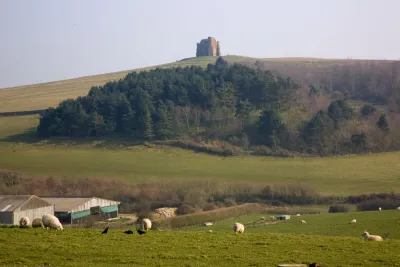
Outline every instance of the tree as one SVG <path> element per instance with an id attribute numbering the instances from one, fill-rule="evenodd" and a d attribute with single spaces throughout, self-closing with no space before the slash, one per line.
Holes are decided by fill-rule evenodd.
<path id="1" fill-rule="evenodd" d="M 385 114 L 382 114 L 378 120 L 377 122 L 377 126 L 380 130 L 384 132 L 388 132 L 389 130 L 389 125 Z"/>
<path id="2" fill-rule="evenodd" d="M 367 116 L 375 112 L 376 110 L 376 109 L 373 105 L 369 104 L 365 104 L 361 109 L 360 112 L 362 116 Z"/>
<path id="3" fill-rule="evenodd" d="M 280 117 L 278 111 L 270 109 L 265 109 L 259 119 L 258 126 L 258 130 L 261 136 L 262 144 L 273 147 L 274 146 L 278 146 L 283 137 L 286 130 L 286 128 Z"/>
<path id="4" fill-rule="evenodd" d="M 351 137 L 351 142 L 353 149 L 354 152 L 359 153 L 365 151 L 365 150 L 367 146 L 367 137 L 365 133 L 360 133 L 362 134 L 353 134 Z"/>
<path id="5" fill-rule="evenodd" d="M 316 152 L 323 155 L 328 154 L 331 150 L 330 143 L 330 137 L 334 129 L 334 124 L 332 120 L 325 111 L 319 111 L 306 125 L 303 130 L 302 135 L 307 145 L 309 145 L 309 150 Z"/>
<path id="6" fill-rule="evenodd" d="M 351 107 L 343 100 L 339 99 L 332 102 L 331 103 L 328 108 L 328 113 L 329 117 L 333 120 L 336 130 L 339 126 L 339 121 L 341 120 L 345 120 L 349 119 L 352 115 L 353 111 Z"/>

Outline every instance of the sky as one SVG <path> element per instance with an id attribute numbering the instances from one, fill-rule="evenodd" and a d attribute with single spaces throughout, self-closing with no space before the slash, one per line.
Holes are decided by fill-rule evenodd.
<path id="1" fill-rule="evenodd" d="M 400 0 L 248 0 L 244 1 L 238 0 L 112 0 L 0 0 L 0 88 L 52 81 L 138 68 L 172 62 L 189 57 L 194 57 L 196 52 L 196 42 L 213 35 L 220 42 L 222 55 L 240 55 L 260 58 L 285 57 L 357 58 L 364 59 L 400 59 Z"/>

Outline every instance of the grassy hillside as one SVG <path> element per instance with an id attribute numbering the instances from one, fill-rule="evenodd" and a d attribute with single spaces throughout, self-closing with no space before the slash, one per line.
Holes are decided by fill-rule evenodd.
<path id="1" fill-rule="evenodd" d="M 38 110 L 56 106 L 61 101 L 68 98 L 73 98 L 86 95 L 89 90 L 92 86 L 101 85 L 112 80 L 117 80 L 123 77 L 130 72 L 134 71 L 149 70 L 157 67 L 166 68 L 181 66 L 182 67 L 196 65 L 204 67 L 211 63 L 215 63 L 216 57 L 194 57 L 167 64 L 131 70 L 88 76 L 77 78 L 46 83 L 0 89 L 0 112 L 21 111 Z M 378 64 L 385 64 L 393 62 L 384 60 L 360 60 L 338 59 L 300 58 L 268 58 L 262 59 L 238 56 L 225 56 L 224 59 L 231 63 L 235 62 L 253 65 L 257 60 L 262 63 L 263 68 L 277 71 L 283 75 L 291 77 L 302 81 L 306 76 L 310 79 L 315 79 L 324 68 L 338 65 L 367 64 L 365 65 Z"/>
<path id="2" fill-rule="evenodd" d="M 287 221 L 281 221 L 275 224 L 269 224 L 263 225 L 260 219 L 263 215 L 268 221 L 268 217 L 274 214 L 253 214 L 232 219 L 207 227 L 199 227 L 187 229 L 191 231 L 205 231 L 210 228 L 215 232 L 232 232 L 232 224 L 239 221 L 245 225 L 245 232 L 254 233 L 275 233 L 315 235 L 351 237 L 361 237 L 362 232 L 367 231 L 371 234 L 375 234 L 392 239 L 400 239 L 400 211 L 392 210 L 394 211 L 382 211 L 356 212 L 329 214 L 318 214 L 295 216 L 291 216 L 291 219 Z M 357 219 L 357 224 L 349 224 L 352 219 Z M 308 224 L 301 224 L 299 220 L 305 220 Z"/>
<path id="3" fill-rule="evenodd" d="M 334 237 L 245 232 L 241 235 L 220 232 L 216 233 L 201 232 L 197 233 L 181 231 L 160 231 L 152 230 L 146 235 L 126 235 L 122 233 L 124 229 L 112 230 L 106 235 L 101 234 L 102 230 L 68 229 L 61 232 L 47 231 L 40 229 L 0 229 L 0 265 L 5 266 L 140 266 L 267 266 L 274 267 L 282 263 L 307 263 L 316 262 L 325 266 L 400 266 L 400 257 L 397 252 L 400 248 L 400 242 L 396 240 L 389 240 L 382 242 L 365 242 L 359 237 Z"/>
<path id="4" fill-rule="evenodd" d="M 44 109 L 58 105 L 60 101 L 70 98 L 74 98 L 86 95 L 92 86 L 102 85 L 109 81 L 117 80 L 126 76 L 129 72 L 136 71 L 149 70 L 157 67 L 166 68 L 181 66 L 182 67 L 194 65 L 198 65 L 203 67 L 207 66 L 207 64 L 215 62 L 215 57 L 202 57 L 200 58 L 194 58 L 167 64 L 144 68 L 111 73 L 88 76 L 72 79 L 24 86 L 0 89 L 0 112 L 20 111 L 24 111 Z M 236 57 L 231 58 L 236 59 Z"/>
<path id="5" fill-rule="evenodd" d="M 0 169 L 6 169 L 21 172 L 28 175 L 79 178 L 93 177 L 118 178 L 134 181 L 145 179 L 165 179 L 169 180 L 204 179 L 217 179 L 221 181 L 269 184 L 284 183 L 300 183 L 309 185 L 324 193 L 336 195 L 375 192 L 400 191 L 398 176 L 400 172 L 398 161 L 399 153 L 395 152 L 372 155 L 323 158 L 294 159 L 259 157 L 238 157 L 224 158 L 172 148 L 157 146 L 150 148 L 142 146 L 133 146 L 118 150 L 92 147 L 88 146 L 80 147 L 66 144 L 60 143 L 56 146 L 52 145 L 40 145 L 0 143 Z"/>

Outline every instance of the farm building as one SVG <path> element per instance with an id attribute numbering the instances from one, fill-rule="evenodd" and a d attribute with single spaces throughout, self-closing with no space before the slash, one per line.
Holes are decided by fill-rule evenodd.
<path id="1" fill-rule="evenodd" d="M 120 202 L 94 197 L 43 197 L 46 201 L 54 205 L 55 212 L 55 216 L 59 218 L 60 222 L 69 223 L 78 223 L 82 222 L 89 216 L 97 220 L 101 220 L 118 217 L 118 206 Z"/>
<path id="2" fill-rule="evenodd" d="M 0 195 L 0 224 L 11 224 L 18 225 L 21 218 L 28 217 L 31 221 L 36 218 L 41 217 L 45 214 L 54 214 L 54 206 L 48 202 L 34 195 Z"/>
<path id="3" fill-rule="evenodd" d="M 292 217 L 289 215 L 279 215 L 281 216 L 277 216 L 276 219 L 279 220 L 288 220 Z"/>

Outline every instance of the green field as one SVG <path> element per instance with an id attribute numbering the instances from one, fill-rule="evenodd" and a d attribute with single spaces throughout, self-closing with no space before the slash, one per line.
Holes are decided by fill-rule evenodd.
<path id="1" fill-rule="evenodd" d="M 0 266 L 158 266 L 276 266 L 282 263 L 307 263 L 316 262 L 325 266 L 400 266 L 400 257 L 398 253 L 400 246 L 400 240 L 387 240 L 383 242 L 366 242 L 360 237 L 336 237 L 246 232 L 240 235 L 222 232 L 212 232 L 162 231 L 152 230 L 146 235 L 126 235 L 122 233 L 124 229 L 110 230 L 107 235 L 101 235 L 101 229 L 94 230 L 82 229 L 67 229 L 63 231 L 46 231 L 42 229 L 0 229 Z"/>
<path id="2" fill-rule="evenodd" d="M 203 179 L 217 179 L 221 181 L 269 184 L 284 183 L 300 183 L 312 186 L 322 193 L 329 194 L 341 195 L 376 192 L 400 191 L 399 174 L 400 170 L 399 159 L 400 153 L 396 152 L 372 155 L 323 158 L 294 159 L 288 158 L 277 158 L 242 156 L 226 158 L 166 147 L 147 148 L 142 146 L 128 147 L 119 150 L 87 147 L 76 147 L 72 145 L 38 145 L 11 143 L 2 143 L 0 147 L 0 168 L 20 172 L 29 175 L 77 178 L 97 177 L 110 178 L 120 178 L 125 180 L 136 181 L 143 179 L 168 179 L 172 180 Z"/>
<path id="3" fill-rule="evenodd" d="M 263 224 L 260 219 L 263 215 L 268 223 L 269 221 L 269 216 L 274 214 L 253 214 L 232 219 L 227 220 L 223 222 L 217 223 L 214 226 L 189 228 L 190 231 L 206 231 L 210 229 L 216 232 L 232 232 L 232 226 L 235 222 L 239 222 L 245 225 L 245 232 L 254 233 L 276 233 L 314 235 L 351 237 L 360 238 L 363 232 L 367 231 L 371 234 L 381 235 L 385 238 L 400 240 L 400 212 L 395 210 L 391 211 L 384 211 L 352 212 L 346 213 L 322 214 L 302 215 L 298 217 L 292 215 L 290 220 L 286 221 L 279 221 L 275 224 Z M 356 219 L 358 223 L 354 224 L 350 223 L 351 219 Z M 305 220 L 308 224 L 301 224 L 299 220 Z"/>
<path id="4" fill-rule="evenodd" d="M 400 191 L 400 186 L 400 152 L 383 153 L 359 156 L 332 157 L 318 158 L 280 158 L 241 156 L 224 158 L 190 151 L 182 149 L 160 146 L 148 147 L 130 145 L 129 139 L 125 144 L 120 140 L 80 140 L 54 139 L 50 141 L 31 142 L 33 134 L 23 135 L 36 128 L 38 115 L 15 117 L 0 117 L 0 169 L 5 169 L 20 172 L 27 175 L 78 178 L 96 177 L 111 178 L 118 178 L 130 181 L 138 181 L 144 179 L 165 179 L 169 180 L 198 179 L 217 179 L 221 181 L 269 184 L 284 183 L 300 183 L 312 186 L 321 193 L 340 195 L 379 192 Z"/>

